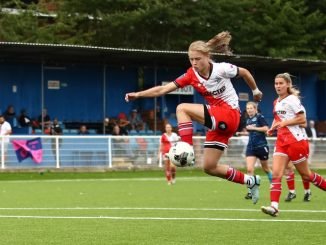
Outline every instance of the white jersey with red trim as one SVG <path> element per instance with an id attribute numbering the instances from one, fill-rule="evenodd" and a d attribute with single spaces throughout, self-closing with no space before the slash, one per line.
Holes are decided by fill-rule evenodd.
<path id="1" fill-rule="evenodd" d="M 234 109 L 239 109 L 239 99 L 230 79 L 236 77 L 238 74 L 238 67 L 234 65 L 227 63 L 211 63 L 212 65 L 211 73 L 208 79 L 206 79 L 199 75 L 192 67 L 187 70 L 188 71 L 173 82 L 179 87 L 184 87 L 190 85 L 205 98 L 209 105 L 215 106 L 217 105 L 222 106 L 226 105 Z"/>
<path id="2" fill-rule="evenodd" d="M 178 141 L 179 141 L 179 136 L 174 132 L 172 132 L 171 135 L 169 135 L 166 133 L 164 133 L 161 137 L 161 141 L 162 147 L 161 149 L 162 153 L 168 153 L 172 145 Z"/>
<path id="3" fill-rule="evenodd" d="M 285 98 L 279 101 L 278 99 L 274 101 L 274 117 L 275 121 L 285 121 L 296 117 L 297 114 L 301 112 L 306 113 L 305 109 L 300 100 L 296 95 L 290 95 Z M 285 145 L 293 143 L 299 141 L 308 139 L 306 132 L 304 128 L 297 125 L 291 125 L 293 126 L 288 126 L 278 129 L 277 136 L 277 140 L 280 145 Z"/>

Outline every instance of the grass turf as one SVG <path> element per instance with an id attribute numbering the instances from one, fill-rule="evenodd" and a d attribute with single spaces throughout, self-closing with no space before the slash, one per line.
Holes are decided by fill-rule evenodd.
<path id="1" fill-rule="evenodd" d="M 3 244 L 250 244 L 324 244 L 326 223 L 326 196 L 324 192 L 312 186 L 312 201 L 308 203 L 302 202 L 303 194 L 301 180 L 297 177 L 297 198 L 290 203 L 283 202 L 287 192 L 284 184 L 280 206 L 281 212 L 278 218 L 269 217 L 259 211 L 261 205 L 269 205 L 269 184 L 267 178 L 262 174 L 261 198 L 258 204 L 254 206 L 250 201 L 243 199 L 246 192 L 245 186 L 233 184 L 204 174 L 199 170 L 178 170 L 177 185 L 168 186 L 163 176 L 163 171 L 130 171 L 98 173 L 2 173 L 0 184 L 0 237 Z M 326 171 L 317 171 L 325 176 Z"/>

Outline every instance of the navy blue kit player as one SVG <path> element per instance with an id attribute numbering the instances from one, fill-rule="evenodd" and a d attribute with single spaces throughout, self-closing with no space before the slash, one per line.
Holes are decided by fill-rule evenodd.
<path id="1" fill-rule="evenodd" d="M 248 117 L 246 120 L 246 126 L 244 131 L 238 133 L 238 135 L 249 135 L 248 143 L 246 149 L 246 156 L 247 174 L 253 176 L 254 172 L 255 165 L 258 159 L 259 159 L 261 165 L 263 170 L 267 175 L 270 183 L 272 179 L 272 171 L 268 165 L 269 151 L 269 147 L 266 138 L 266 133 L 269 128 L 267 123 L 263 115 L 258 112 L 257 103 L 250 101 L 246 105 L 246 110 Z M 248 192 L 245 198 L 250 200 L 252 197 L 251 191 L 248 187 Z"/>

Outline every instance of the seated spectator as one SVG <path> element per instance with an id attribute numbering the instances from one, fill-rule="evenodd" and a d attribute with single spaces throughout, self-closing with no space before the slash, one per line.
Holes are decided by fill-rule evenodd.
<path id="1" fill-rule="evenodd" d="M 79 130 L 78 133 L 80 135 L 89 135 L 89 132 L 86 125 L 81 125 Z"/>
<path id="2" fill-rule="evenodd" d="M 21 127 L 27 127 L 31 126 L 32 122 L 30 118 L 27 114 L 26 110 L 24 109 L 22 109 L 18 118 L 18 125 Z"/>
<path id="3" fill-rule="evenodd" d="M 57 118 L 55 118 L 52 123 L 51 128 L 50 134 L 53 135 L 62 135 L 63 133 L 63 131 L 59 123 Z"/>
<path id="4" fill-rule="evenodd" d="M 139 131 L 144 129 L 144 123 L 141 117 L 138 113 L 137 109 L 133 109 L 131 112 L 130 117 L 129 115 L 129 120 L 131 128 L 131 130 L 134 130 Z"/>
<path id="5" fill-rule="evenodd" d="M 39 128 L 43 129 L 44 131 L 44 133 L 46 133 L 50 134 L 51 123 L 51 119 L 47 112 L 47 109 L 44 108 L 41 115 L 39 115 L 38 120 Z"/>
<path id="6" fill-rule="evenodd" d="M 127 118 L 126 114 L 122 112 L 120 114 L 119 112 L 117 123 L 123 135 L 128 135 L 128 131 L 132 129 L 131 128 L 130 122 Z"/>
<path id="7" fill-rule="evenodd" d="M 17 125 L 16 113 L 13 105 L 9 105 L 3 115 L 5 119 L 12 127 L 16 127 Z"/>
<path id="8" fill-rule="evenodd" d="M 112 134 L 113 130 L 113 127 L 118 123 L 115 120 L 111 119 L 108 117 L 106 117 L 103 122 L 103 125 L 102 126 L 98 131 L 99 134 Z"/>
<path id="9" fill-rule="evenodd" d="M 131 152 L 131 150 L 129 144 L 129 139 L 127 138 L 114 138 L 112 139 L 113 147 L 113 154 L 117 156 L 122 156 L 126 155 L 126 154 L 130 156 Z M 125 134 L 117 124 L 113 127 L 112 135 L 115 136 L 120 136 L 125 135 Z"/>
<path id="10" fill-rule="evenodd" d="M 50 130 L 50 135 L 62 135 L 63 133 L 63 131 L 59 123 L 57 118 L 55 118 L 52 123 Z M 56 147 L 56 139 L 54 138 L 51 139 L 52 143 L 51 146 L 53 155 L 55 156 L 55 160 L 56 158 L 56 152 L 57 154 Z M 62 138 L 59 138 L 58 144 L 60 149 L 62 142 Z"/>

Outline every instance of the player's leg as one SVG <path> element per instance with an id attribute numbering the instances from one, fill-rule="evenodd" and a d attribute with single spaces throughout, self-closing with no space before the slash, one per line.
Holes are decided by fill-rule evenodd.
<path id="1" fill-rule="evenodd" d="M 242 184 L 247 184 L 248 187 L 251 188 L 252 198 L 253 203 L 256 204 L 259 198 L 259 194 L 260 176 L 252 176 L 245 174 L 238 170 L 227 165 L 223 165 L 218 163 L 220 159 L 223 154 L 223 150 L 212 148 L 204 148 L 204 170 L 207 174 L 218 177 L 227 179 L 229 181 Z"/>
<path id="2" fill-rule="evenodd" d="M 269 165 L 268 166 L 269 152 L 269 148 L 267 144 L 266 146 L 258 148 L 257 151 L 256 156 L 260 161 L 261 166 L 263 170 L 266 174 L 268 178 L 270 183 L 272 182 L 272 171 Z"/>
<path id="3" fill-rule="evenodd" d="M 247 174 L 251 176 L 255 175 L 254 174 L 254 167 L 257 160 L 257 157 L 249 154 L 250 151 L 247 150 L 246 155 L 247 155 L 246 160 Z M 246 195 L 245 198 L 246 199 L 252 199 L 251 189 L 249 187 Z"/>
<path id="4" fill-rule="evenodd" d="M 170 167 L 171 179 L 171 183 L 174 184 L 176 183 L 176 166 L 170 163 Z"/>
<path id="5" fill-rule="evenodd" d="M 286 202 L 289 202 L 296 198 L 295 183 L 295 176 L 294 167 L 292 162 L 289 162 L 284 172 L 286 179 L 286 181 L 289 192 L 286 198 L 285 199 Z"/>
<path id="6" fill-rule="evenodd" d="M 316 173 L 311 171 L 309 168 L 308 164 L 309 148 L 308 141 L 300 141 L 293 145 L 290 152 L 291 156 L 294 160 L 292 160 L 295 165 L 296 168 L 302 177 L 303 180 L 312 182 L 315 186 L 325 191 L 326 191 L 326 181 L 323 177 Z"/>
<path id="7" fill-rule="evenodd" d="M 172 183 L 171 169 L 170 170 L 171 166 L 169 159 L 165 156 L 164 155 L 164 160 L 165 176 L 167 181 L 169 185 Z"/>
<path id="8" fill-rule="evenodd" d="M 176 111 L 177 118 L 178 122 L 178 131 L 182 141 L 189 143 L 191 145 L 193 145 L 193 139 L 192 141 L 193 133 L 193 126 L 192 121 L 196 121 L 203 125 L 204 125 L 204 106 L 205 105 L 201 104 L 182 103 L 177 106 Z"/>
<path id="9" fill-rule="evenodd" d="M 272 171 L 268 164 L 268 160 L 261 160 L 260 158 L 260 162 L 262 169 L 266 174 L 270 183 L 272 182 Z"/>
<path id="10" fill-rule="evenodd" d="M 310 181 L 306 180 L 302 178 L 302 180 L 304 191 L 304 196 L 303 201 L 308 202 L 311 200 L 312 192 L 311 194 L 310 185 Z M 309 165 L 309 162 L 308 163 Z"/>
<path id="11" fill-rule="evenodd" d="M 273 167 L 272 165 L 273 174 L 272 183 L 270 189 L 270 195 L 271 205 L 269 206 L 262 206 L 261 209 L 264 213 L 268 214 L 274 217 L 278 215 L 279 203 L 282 188 L 281 181 L 282 183 L 282 178 L 285 168 L 289 161 L 289 160 L 288 156 L 284 154 L 274 153 L 273 160 Z"/>
<path id="12" fill-rule="evenodd" d="M 306 159 L 305 161 L 295 164 L 295 166 L 297 170 L 300 174 L 301 175 L 303 180 L 312 182 L 315 186 L 325 191 L 326 191 L 326 180 L 322 176 L 317 173 L 310 170 L 308 165 L 308 161 Z"/>

